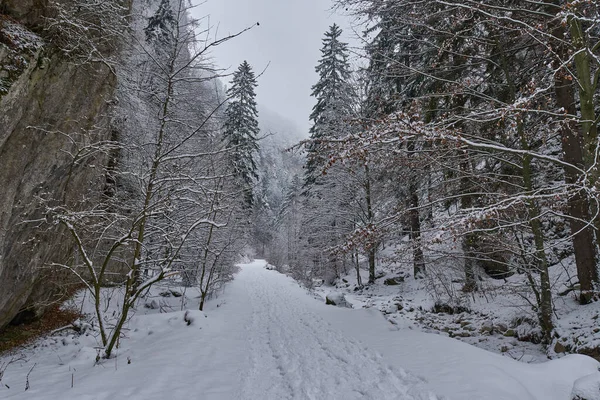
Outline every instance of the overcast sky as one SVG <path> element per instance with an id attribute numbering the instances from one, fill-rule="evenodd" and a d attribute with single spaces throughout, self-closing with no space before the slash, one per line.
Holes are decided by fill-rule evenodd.
<path id="1" fill-rule="evenodd" d="M 194 9 L 194 16 L 198 18 L 209 14 L 211 24 L 214 28 L 213 35 L 218 31 L 219 38 L 239 31 L 259 21 L 260 25 L 238 37 L 217 47 L 212 53 L 216 64 L 233 72 L 243 60 L 247 60 L 258 74 L 270 64 L 258 83 L 257 100 L 260 104 L 293 121 L 308 135 L 309 123 L 308 117 L 314 103 L 310 88 L 319 79 L 314 69 L 320 57 L 321 40 L 328 27 L 335 22 L 344 29 L 344 39 L 347 43 L 352 40 L 353 34 L 350 28 L 349 18 L 339 16 L 331 11 L 331 2 L 327 0 L 207 0 L 200 5 L 201 0 L 192 0 L 200 6 Z"/>

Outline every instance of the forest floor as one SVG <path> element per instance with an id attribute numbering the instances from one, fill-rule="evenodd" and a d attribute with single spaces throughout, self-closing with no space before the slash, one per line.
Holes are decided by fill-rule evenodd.
<path id="1" fill-rule="evenodd" d="M 568 400 L 575 381 L 583 376 L 596 376 L 599 363 L 589 357 L 574 355 L 540 364 L 527 364 L 485 351 L 453 339 L 391 324 L 377 310 L 331 307 L 284 275 L 266 269 L 264 261 L 258 260 L 241 266 L 241 270 L 219 298 L 210 302 L 205 312 L 191 311 L 197 307 L 197 294 L 192 291 L 182 292 L 172 289 L 154 292 L 131 320 L 120 345 L 117 357 L 96 363 L 98 348 L 97 337 L 92 329 L 82 336 L 65 332 L 44 339 L 18 353 L 0 358 L 0 399 L 90 400 L 129 399 L 280 399 L 486 399 L 490 400 L 513 399 Z M 115 302 L 106 308 L 118 306 Z"/>
<path id="2" fill-rule="evenodd" d="M 550 358 L 544 346 L 530 341 L 532 334 L 536 333 L 535 325 L 529 312 L 524 312 L 522 308 L 513 304 L 504 296 L 486 298 L 485 293 L 476 293 L 469 295 L 468 301 L 461 301 L 459 305 L 436 300 L 427 288 L 430 282 L 415 280 L 405 275 L 393 274 L 384 274 L 380 271 L 374 284 L 366 285 L 358 291 L 355 277 L 351 274 L 341 279 L 332 286 L 323 285 L 314 287 L 313 292 L 325 301 L 326 297 L 339 298 L 343 295 L 349 307 L 357 309 L 365 308 L 379 310 L 390 323 L 401 329 L 409 329 L 446 336 L 522 362 L 535 363 L 546 361 Z M 362 270 L 363 282 L 367 282 L 368 278 L 366 271 Z M 392 279 L 394 284 L 388 284 Z"/>
<path id="3" fill-rule="evenodd" d="M 338 298 L 343 295 L 348 304 L 355 309 L 365 308 L 379 310 L 390 323 L 401 329 L 412 329 L 446 336 L 519 361 L 530 363 L 539 363 L 573 353 L 587 354 L 600 361 L 600 300 L 581 307 L 575 297 L 576 291 L 566 290 L 576 273 L 572 271 L 574 263 L 557 264 L 551 268 L 555 331 L 553 342 L 547 346 L 540 343 L 541 334 L 536 319 L 533 295 L 527 284 L 526 275 L 515 274 L 504 279 L 494 279 L 482 276 L 479 282 L 479 291 L 464 294 L 461 290 L 463 283 L 459 272 L 448 265 L 432 265 L 425 279 L 413 279 L 410 264 L 387 264 L 380 260 L 375 283 L 359 288 L 355 271 L 350 271 L 331 285 L 325 285 L 316 281 L 312 291 L 324 300 L 328 296 Z M 368 282 L 368 271 L 361 269 L 362 283 Z"/>

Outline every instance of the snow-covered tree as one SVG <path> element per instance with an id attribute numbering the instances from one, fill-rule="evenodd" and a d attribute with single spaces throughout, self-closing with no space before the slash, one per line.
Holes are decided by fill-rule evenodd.
<path id="1" fill-rule="evenodd" d="M 168 45 L 172 41 L 175 28 L 177 27 L 177 22 L 174 15 L 171 3 L 171 0 L 161 0 L 161 1 L 155 13 L 150 17 L 148 19 L 147 25 L 144 29 L 145 36 L 148 43 L 157 42 L 162 45 Z"/>
<path id="2" fill-rule="evenodd" d="M 307 270 L 303 277 L 309 280 L 316 278 L 332 281 L 337 278 L 346 267 L 345 255 L 339 253 L 334 250 L 353 229 L 351 203 L 350 199 L 355 195 L 355 185 L 347 185 L 351 171 L 346 168 L 336 167 L 324 173 L 330 160 L 322 151 L 324 141 L 340 137 L 352 130 L 352 125 L 357 96 L 351 83 L 352 79 L 348 56 L 348 45 L 341 41 L 342 30 L 334 23 L 325 34 L 322 42 L 321 57 L 315 69 L 319 76 L 317 83 L 312 87 L 312 96 L 317 100 L 310 115 L 310 140 L 306 142 L 305 148 L 307 155 L 304 178 L 304 196 L 302 200 L 302 210 L 300 235 L 302 239 L 301 249 L 304 259 L 308 260 Z"/>
<path id="3" fill-rule="evenodd" d="M 215 69 L 207 63 L 207 52 L 213 47 L 238 35 L 210 41 L 197 37 L 186 0 L 162 1 L 158 4 L 151 2 L 149 10 L 136 3 L 134 9 L 132 38 L 119 70 L 118 103 L 110 130 L 111 141 L 90 144 L 91 135 L 80 137 L 73 132 L 63 133 L 71 138 L 74 148 L 64 149 L 65 153 L 73 155 L 73 168 L 87 167 L 85 154 L 104 153 L 110 158 L 105 172 L 106 180 L 99 204 L 82 203 L 72 207 L 62 199 L 41 199 L 48 217 L 45 223 L 66 230 L 75 242 L 75 264 L 58 266 L 73 271 L 86 286 L 95 302 L 96 316 L 105 357 L 110 358 L 117 345 L 121 332 L 138 300 L 153 285 L 166 278 L 182 275 L 185 281 L 198 279 L 203 301 L 208 297 L 215 282 L 221 282 L 229 276 L 245 238 L 240 227 L 247 225 L 241 221 L 240 190 L 234 181 L 226 157 L 232 150 L 225 147 L 222 135 L 222 122 L 215 119 L 224 103 L 214 92 Z M 118 312 L 111 316 L 105 315 L 101 306 L 101 288 L 109 283 L 119 285 L 124 297 Z M 169 14 L 170 24 L 153 26 L 155 16 Z M 166 41 L 154 39 L 168 36 Z M 150 25 L 154 34 L 148 35 Z"/>
<path id="4" fill-rule="evenodd" d="M 436 243 L 418 225 L 432 226 L 432 231 L 454 232 L 460 245 L 452 251 L 455 258 L 461 260 L 465 292 L 477 290 L 480 271 L 491 268 L 527 274 L 530 292 L 522 294 L 536 311 L 544 342 L 552 337 L 553 319 L 551 284 L 550 264 L 556 257 L 548 240 L 572 244 L 582 303 L 588 302 L 599 277 L 595 261 L 594 226 L 600 226 L 597 197 L 590 188 L 597 184 L 598 70 L 600 13 L 597 4 L 590 2 L 545 1 L 530 3 L 515 1 L 470 1 L 338 0 L 339 5 L 360 15 L 366 23 L 369 63 L 366 73 L 366 118 L 363 134 L 341 137 L 324 156 L 364 160 L 366 154 L 378 154 L 377 164 L 388 166 L 385 172 L 405 179 L 397 193 L 406 199 L 405 217 L 390 215 L 385 220 L 409 225 L 412 238 L 422 242 L 421 259 L 433 256 Z M 569 224 L 572 233 L 554 237 L 558 219 Z M 442 212 L 450 214 L 441 219 Z"/>
<path id="5" fill-rule="evenodd" d="M 349 125 L 353 116 L 353 108 L 356 103 L 356 95 L 350 81 L 351 73 L 348 58 L 348 45 L 340 40 L 342 33 L 340 27 L 334 24 L 327 31 L 322 42 L 321 57 L 315 69 L 319 76 L 319 80 L 312 88 L 312 96 L 317 100 L 309 117 L 312 123 L 310 130 L 311 141 L 307 146 L 307 160 L 305 176 L 305 185 L 312 185 L 320 174 L 326 165 L 326 161 L 319 152 L 319 140 L 340 137 Z"/>
<path id="6" fill-rule="evenodd" d="M 259 148 L 258 141 L 259 128 L 255 89 L 257 84 L 255 75 L 247 61 L 244 61 L 233 74 L 232 84 L 227 93 L 230 101 L 225 112 L 224 137 L 228 147 L 232 149 L 231 159 L 234 173 L 244 186 L 244 197 L 248 205 L 253 204 L 253 195 L 252 188 L 258 176 L 255 158 Z"/>

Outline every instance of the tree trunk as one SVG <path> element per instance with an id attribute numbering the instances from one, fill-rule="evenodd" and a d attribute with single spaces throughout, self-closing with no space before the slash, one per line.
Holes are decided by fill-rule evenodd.
<path id="1" fill-rule="evenodd" d="M 365 163 L 365 188 L 367 211 L 367 218 L 369 226 L 374 226 L 374 215 L 372 207 L 372 199 L 370 181 L 369 167 Z M 374 243 L 370 243 L 371 246 L 368 252 L 369 268 L 369 283 L 375 283 L 375 263 L 376 251 L 377 245 Z"/>
<path id="2" fill-rule="evenodd" d="M 415 279 L 418 279 L 424 277 L 425 269 L 425 264 L 424 257 L 421 245 L 421 230 L 419 210 L 419 202 L 416 185 L 412 182 L 409 185 L 409 208 L 410 230 L 410 237 L 413 249 L 413 271 Z"/>
<path id="3" fill-rule="evenodd" d="M 536 298 L 538 310 L 538 318 L 543 336 L 542 341 L 549 344 L 552 338 L 553 324 L 552 316 L 553 314 L 552 297 L 547 258 L 545 251 L 544 237 L 542 224 L 539 218 L 540 212 L 538 203 L 534 198 L 529 198 L 526 202 L 528 217 L 528 222 L 534 238 L 534 248 L 535 266 L 540 278 L 540 290 L 537 289 L 536 284 L 529 271 L 527 271 L 529 281 Z M 526 154 L 522 157 L 521 173 L 523 184 L 527 194 L 532 195 L 534 190 L 532 159 L 532 155 Z M 502 56 L 502 64 L 509 89 L 509 102 L 515 102 L 517 89 L 513 79 L 512 69 L 506 56 Z M 518 136 L 522 150 L 530 150 L 530 144 L 525 129 L 524 122 L 521 115 L 517 114 L 516 119 L 516 124 Z"/>
<path id="4" fill-rule="evenodd" d="M 534 237 L 535 255 L 535 264 L 540 276 L 540 288 L 538 302 L 538 317 L 543 336 L 542 343 L 549 344 L 552 338 L 553 325 L 552 316 L 553 312 L 551 287 L 550 282 L 547 257 L 545 251 L 543 230 L 541 222 L 539 218 L 540 212 L 537 202 L 531 198 L 526 201 L 529 217 L 529 224 Z M 533 194 L 533 173 L 531 163 L 532 159 L 531 155 L 525 154 L 522 160 L 522 175 L 525 188 L 528 194 Z M 517 127 L 521 142 L 521 147 L 525 150 L 529 150 L 529 144 L 527 141 L 522 119 L 518 118 Z"/>
<path id="5" fill-rule="evenodd" d="M 201 300 L 199 306 L 199 311 L 203 311 L 203 309 L 205 302 L 206 296 L 206 292 L 203 291 L 201 294 Z"/>
<path id="6" fill-rule="evenodd" d="M 371 248 L 368 252 L 369 272 L 369 283 L 375 283 L 375 250 Z"/>
<path id="7" fill-rule="evenodd" d="M 355 266 L 357 277 L 357 285 L 362 288 L 363 287 L 362 278 L 360 272 L 360 265 L 359 260 L 358 253 L 354 254 L 352 256 Z"/>
<path id="8" fill-rule="evenodd" d="M 475 271 L 476 257 L 475 249 L 478 238 L 478 234 L 474 232 L 468 232 L 463 236 L 461 245 L 463 252 L 464 261 L 465 283 L 463 287 L 463 292 L 474 292 L 478 289 Z M 460 164 L 460 168 L 462 175 L 460 184 L 461 186 L 461 209 L 468 209 L 472 207 L 473 203 L 473 196 L 471 193 L 471 188 L 469 182 L 470 169 L 468 155 L 466 151 Z"/>
<path id="9" fill-rule="evenodd" d="M 471 232 L 464 235 L 461 244 L 463 252 L 464 261 L 465 283 L 462 289 L 465 292 L 474 292 L 478 290 L 475 270 L 476 262 L 475 248 L 476 248 L 477 237 L 476 233 Z"/>
<path id="10" fill-rule="evenodd" d="M 586 41 L 586 35 L 580 22 L 577 18 L 569 17 L 569 24 L 572 41 L 576 51 L 574 58 L 577 77 L 576 77 L 579 99 L 579 105 L 581 116 L 580 123 L 581 137 L 583 141 L 583 162 L 588 171 L 589 184 L 592 186 L 597 186 L 600 178 L 600 171 L 595 161 L 597 157 L 598 135 L 597 125 L 598 121 L 596 113 L 595 94 L 598 87 L 598 77 L 593 74 L 591 66 L 591 62 Z M 600 248 L 600 219 L 596 218 L 593 222 L 596 229 L 596 243 Z M 598 210 L 595 202 L 590 202 L 593 206 L 592 214 L 595 215 Z M 595 281 L 598 282 L 597 271 Z"/>
<path id="11" fill-rule="evenodd" d="M 581 289 L 580 296 L 580 303 L 585 304 L 591 300 L 594 282 L 598 282 L 598 274 L 596 268 L 596 255 L 592 228 L 588 222 L 591 221 L 589 200 L 583 188 L 574 194 L 568 199 L 569 222 L 573 239 L 573 244 L 577 269 L 577 273 Z M 576 121 L 566 118 L 563 122 L 560 130 L 564 160 L 570 164 L 581 169 L 585 168 L 584 161 L 583 143 L 579 134 Z M 566 67 L 560 67 L 555 76 L 555 90 L 558 106 L 563 108 L 567 115 L 577 115 L 573 79 Z M 574 167 L 565 167 L 565 182 L 572 185 L 576 185 L 581 175 Z M 564 29 L 560 27 L 555 30 L 554 35 L 558 38 L 564 37 Z M 567 50 L 562 48 L 558 50 L 560 55 L 567 55 Z"/>

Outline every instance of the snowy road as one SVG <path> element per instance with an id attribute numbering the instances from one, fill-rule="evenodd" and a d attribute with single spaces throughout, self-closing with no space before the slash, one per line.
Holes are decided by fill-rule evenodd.
<path id="1" fill-rule="evenodd" d="M 249 317 L 246 321 L 244 333 L 248 340 L 249 372 L 243 377 L 238 398 L 255 399 L 426 399 L 433 397 L 417 394 L 424 392 L 419 387 L 420 382 L 390 368 L 376 355 L 331 326 L 319 313 L 315 305 L 323 306 L 304 294 L 300 288 L 291 287 L 273 272 L 263 269 L 263 263 L 258 262 L 244 267 L 229 291 L 239 294 L 235 308 L 245 304 L 250 310 Z"/>
<path id="2" fill-rule="evenodd" d="M 597 370 L 598 362 L 583 356 L 572 356 L 540 365 L 523 364 L 442 336 L 410 331 L 396 331 L 376 310 L 351 310 L 328 306 L 314 298 L 290 278 L 264 268 L 264 260 L 244 265 L 219 300 L 211 302 L 208 312 L 193 311 L 194 322 L 189 326 L 183 320 L 184 311 L 135 316 L 117 359 L 106 361 L 100 366 L 93 366 L 96 352 L 92 347 L 71 345 L 42 349 L 33 354 L 28 362 L 11 366 L 2 380 L 10 389 L 0 387 L 0 399 L 91 400 L 139 399 L 144 400 L 211 400 L 358 399 L 433 400 L 435 391 L 441 398 L 457 400 L 568 400 L 574 379 Z M 25 376 L 33 365 L 28 392 L 23 391 Z"/>

